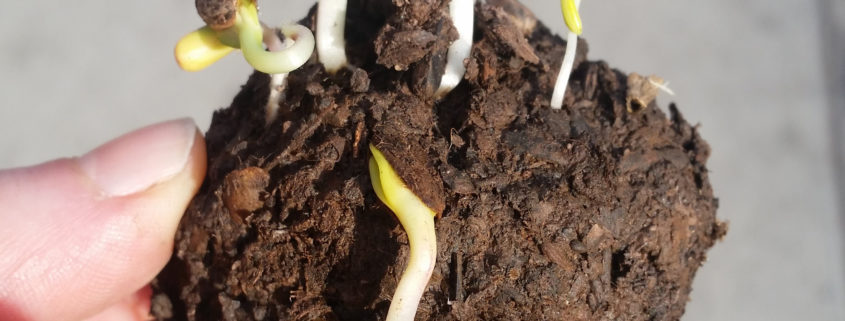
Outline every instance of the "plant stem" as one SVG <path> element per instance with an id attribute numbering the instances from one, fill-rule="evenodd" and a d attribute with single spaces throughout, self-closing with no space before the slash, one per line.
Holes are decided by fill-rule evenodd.
<path id="1" fill-rule="evenodd" d="M 269 87 L 270 91 L 267 102 L 265 106 L 265 124 L 268 125 L 276 119 L 279 107 L 279 100 L 283 91 L 287 73 L 283 73 L 281 74 L 270 74 Z M 274 52 L 281 51 L 293 45 L 294 41 L 289 38 L 285 38 L 282 42 L 275 29 L 264 27 L 264 38 L 263 40 L 269 51 Z"/>
<path id="2" fill-rule="evenodd" d="M 576 54 L 578 36 L 574 31 L 567 29 L 567 40 L 565 53 L 552 95 L 550 106 L 554 109 L 560 109 L 562 106 L 565 94 Z M 578 10 L 581 0 L 575 0 L 575 9 Z"/>
<path id="3" fill-rule="evenodd" d="M 386 320 L 391 321 L 412 321 L 414 317 L 421 298 L 433 271 L 436 259 L 436 238 L 434 226 L 434 218 L 437 214 L 427 206 L 409 189 L 387 161 L 383 154 L 371 144 L 370 147 L 372 157 L 369 162 L 369 168 L 372 185 L 379 199 L 393 211 L 408 235 L 410 249 L 408 262 L 395 291 Z"/>
<path id="4" fill-rule="evenodd" d="M 452 0 L 450 4 L 450 14 L 452 22 L 460 36 L 450 45 L 447 55 L 447 63 L 437 91 L 435 95 L 439 97 L 445 96 L 455 87 L 459 84 L 465 73 L 464 60 L 469 57 L 471 51 L 474 25 L 474 12 L 473 8 L 474 4 L 474 0 Z"/>
<path id="5" fill-rule="evenodd" d="M 234 26 L 238 29 L 240 47 L 246 59 L 256 70 L 270 74 L 287 73 L 299 67 L 309 59 L 314 49 L 314 37 L 309 29 L 300 25 L 287 25 L 280 28 L 285 37 L 293 39 L 295 43 L 290 47 L 278 52 L 266 52 L 263 46 L 263 29 L 258 19 L 254 2 L 242 0 L 237 21 Z"/>
<path id="6" fill-rule="evenodd" d="M 345 23 L 345 19 L 347 8 L 347 0 L 320 0 L 318 5 L 316 33 L 318 58 L 328 72 L 334 73 L 341 68 L 347 65 L 347 59 L 345 51 L 345 42 L 344 37 Z"/>
<path id="7" fill-rule="evenodd" d="M 414 226 L 414 228 L 405 228 L 409 241 L 410 250 L 408 263 L 402 275 L 393 297 L 386 320 L 393 321 L 413 320 L 420 301 L 433 271 L 436 259 L 436 239 L 433 216 L 421 212 L 411 215 L 404 221 L 400 218 L 403 227 Z"/>

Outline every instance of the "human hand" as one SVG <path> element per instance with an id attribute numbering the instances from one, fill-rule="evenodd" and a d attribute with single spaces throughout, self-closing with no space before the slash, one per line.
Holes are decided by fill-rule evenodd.
<path id="1" fill-rule="evenodd" d="M 147 284 L 164 266 L 171 256 L 175 232 L 180 219 L 190 200 L 200 187 L 206 171 L 206 153 L 204 139 L 190 118 L 157 124 L 134 131 L 101 146 L 81 157 L 55 160 L 37 166 L 0 171 L 0 320 L 148 320 L 150 292 Z"/>

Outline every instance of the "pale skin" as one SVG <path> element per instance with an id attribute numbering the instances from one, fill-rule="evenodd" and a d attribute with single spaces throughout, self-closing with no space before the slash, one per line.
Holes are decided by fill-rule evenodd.
<path id="1" fill-rule="evenodd" d="M 206 169 L 205 140 L 192 120 L 182 119 L 153 125 L 130 132 L 78 157 L 58 159 L 34 166 L 0 170 L 0 254 L 0 320 L 90 320 L 131 321 L 150 320 L 150 282 L 164 266 L 172 254 L 175 233 L 182 214 L 202 183 Z M 224 44 L 216 30 L 230 22 L 223 19 L 186 39 L 188 59 L 196 67 L 204 67 L 241 45 L 237 43 Z M 245 29 L 248 36 L 260 43 L 261 30 Z M 198 46 L 210 39 L 216 40 L 218 46 Z M 224 4 L 228 2 L 199 0 L 207 5 Z M 228 40 L 239 41 L 239 35 L 228 34 Z M 256 55 L 260 60 L 269 55 L 262 50 Z M 258 25 L 256 17 L 251 16 L 252 21 L 250 27 Z M 285 61 L 290 65 L 300 63 Z"/>
<path id="2" fill-rule="evenodd" d="M 137 130 L 111 141 L 79 157 L 57 159 L 34 166 L 0 170 L 0 254 L 0 320 L 149 320 L 150 290 L 147 285 L 166 263 L 171 255 L 176 227 L 188 203 L 201 185 L 206 169 L 205 141 L 191 120 L 183 119 L 158 124 Z"/>

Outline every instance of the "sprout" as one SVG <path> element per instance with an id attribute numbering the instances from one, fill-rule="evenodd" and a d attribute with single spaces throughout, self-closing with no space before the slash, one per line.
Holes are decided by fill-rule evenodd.
<path id="1" fill-rule="evenodd" d="M 462 79 L 466 70 L 464 64 L 464 60 L 469 57 L 472 45 L 474 13 L 473 8 L 474 1 L 470 0 L 452 0 L 450 4 L 450 14 L 453 24 L 457 30 L 459 37 L 450 46 L 448 50 L 446 67 L 435 96 L 441 97 L 449 93 Z"/>
<path id="2" fill-rule="evenodd" d="M 238 17 L 234 26 L 238 31 L 240 47 L 247 61 L 257 70 L 270 74 L 278 74 L 290 72 L 304 64 L 309 58 L 314 49 L 314 37 L 309 29 L 300 25 L 287 25 L 280 28 L 283 35 L 294 40 L 294 45 L 281 51 L 275 52 L 266 52 L 262 44 L 263 29 L 257 15 L 257 8 L 253 0 L 242 0 L 238 10 Z"/>
<path id="3" fill-rule="evenodd" d="M 575 58 L 577 45 L 577 37 L 582 31 L 582 25 L 578 11 L 581 0 L 561 0 L 561 7 L 564 19 L 568 28 L 565 53 L 561 67 L 554 88 L 550 104 L 553 109 L 561 109 L 564 96 Z"/>
<path id="4" fill-rule="evenodd" d="M 241 48 L 247 62 L 257 70 L 270 74 L 280 74 L 289 72 L 299 67 L 308 60 L 314 48 L 314 38 L 309 29 L 300 25 L 281 26 L 281 31 L 285 36 L 294 40 L 295 44 L 281 51 L 266 52 L 262 43 L 264 31 L 259 20 L 255 0 L 227 0 L 220 4 L 221 0 L 197 0 L 198 13 L 208 25 L 183 37 L 177 44 L 175 52 L 177 61 L 184 70 L 195 71 L 205 68 L 232 51 L 224 47 Z"/>
<path id="5" fill-rule="evenodd" d="M 344 31 L 345 27 L 345 20 L 347 0 L 320 0 L 318 6 L 316 31 L 318 58 L 328 72 L 335 73 L 341 68 L 347 65 L 347 59 L 345 51 Z"/>
<path id="6" fill-rule="evenodd" d="M 274 121 L 278 115 L 279 103 L 280 97 L 285 85 L 285 81 L 288 74 L 286 72 L 281 74 L 270 74 L 269 89 L 269 93 L 266 105 L 265 106 L 265 124 L 268 125 Z M 264 41 L 269 51 L 274 52 L 281 51 L 294 45 L 294 41 L 287 37 L 283 42 L 277 35 L 275 31 L 271 29 L 272 30 L 265 30 L 264 37 Z"/>
<path id="7" fill-rule="evenodd" d="M 187 71 L 198 71 L 203 69 L 222 58 L 235 49 L 225 45 L 220 42 L 215 31 L 206 26 L 199 29 L 183 37 L 177 44 L 175 48 L 175 56 L 180 67 Z"/>
<path id="8" fill-rule="evenodd" d="M 579 15 L 578 8 L 580 5 L 581 0 L 561 0 L 561 7 L 562 13 L 565 23 L 570 31 L 579 36 L 582 32 L 582 23 Z"/>
<path id="9" fill-rule="evenodd" d="M 396 173 L 380 151 L 374 146 L 370 145 L 372 156 L 369 162 L 369 169 L 373 187 L 379 199 L 389 207 L 395 214 L 408 235 L 410 250 L 408 263 L 403 273 L 393 297 L 386 320 L 391 321 L 413 320 L 420 300 L 433 271 L 436 258 L 436 239 L 434 225 L 434 219 L 436 212 L 431 209 L 405 185 L 403 181 Z"/>

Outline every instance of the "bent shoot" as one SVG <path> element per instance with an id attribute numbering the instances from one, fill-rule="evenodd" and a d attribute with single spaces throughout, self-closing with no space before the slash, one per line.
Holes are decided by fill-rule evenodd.
<path id="1" fill-rule="evenodd" d="M 198 71 L 214 63 L 234 49 L 241 49 L 247 62 L 257 70 L 269 74 L 287 73 L 303 65 L 310 57 L 314 49 L 314 37 L 309 29 L 300 25 L 281 26 L 281 31 L 285 36 L 295 41 L 293 45 L 280 51 L 267 52 L 262 41 L 265 31 L 258 18 L 257 6 L 255 0 L 226 0 L 226 6 L 217 5 L 214 0 L 197 0 L 198 12 L 205 22 L 210 24 L 183 37 L 177 44 L 175 51 L 176 60 L 180 67 L 189 71 Z M 222 10 L 229 10 L 232 12 L 219 12 Z M 208 8 L 220 9 L 214 11 Z"/>
<path id="2" fill-rule="evenodd" d="M 426 288 L 434 268 L 436 257 L 436 238 L 434 226 L 434 219 L 436 212 L 428 207 L 425 203 L 410 190 L 377 148 L 370 144 L 372 156 L 369 161 L 369 170 L 373 187 L 379 199 L 391 209 L 397 217 L 408 235 L 410 249 L 409 260 L 399 282 L 391 303 L 386 320 L 391 321 L 402 321 L 413 320 L 420 300 Z"/>

